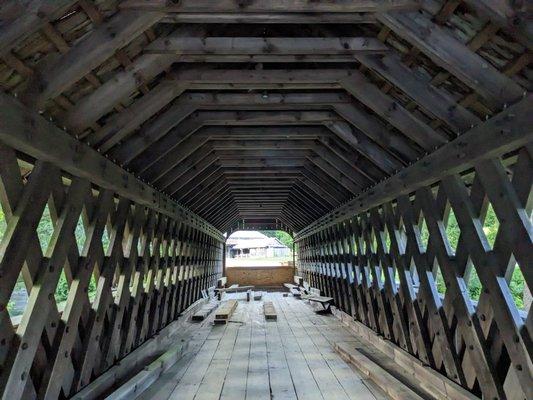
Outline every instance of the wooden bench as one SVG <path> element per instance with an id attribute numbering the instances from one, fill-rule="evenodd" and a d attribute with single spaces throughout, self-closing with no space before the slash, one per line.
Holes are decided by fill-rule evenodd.
<path id="1" fill-rule="evenodd" d="M 327 314 L 331 313 L 331 306 L 333 302 L 334 299 L 330 297 L 311 295 L 312 296 L 307 296 L 304 298 L 312 302 L 316 302 L 322 305 L 323 309 L 324 310 L 320 310 L 316 311 L 318 313 Z"/>
<path id="2" fill-rule="evenodd" d="M 275 308 L 272 302 L 264 302 L 263 306 L 265 319 L 268 320 L 277 320 L 277 313 Z"/>
<path id="3" fill-rule="evenodd" d="M 284 283 L 284 287 L 285 287 L 290 290 L 293 289 L 297 288 L 298 286 L 295 285 L 291 283 Z"/>
<path id="4" fill-rule="evenodd" d="M 308 286 L 307 288 L 301 288 L 302 298 L 306 298 L 316 296 L 321 296 L 321 293 L 319 289 L 313 288 Z"/>
<path id="5" fill-rule="evenodd" d="M 254 289 L 255 286 L 251 285 L 246 286 L 232 285 L 230 287 L 226 288 L 216 288 L 215 291 L 217 292 L 236 293 L 241 292 L 245 292 L 249 290 Z"/>
<path id="6" fill-rule="evenodd" d="M 292 288 L 291 290 L 290 288 L 290 292 L 293 296 L 293 297 L 297 298 L 301 298 L 302 293 L 301 292 L 300 290 L 296 288 Z"/>
<path id="7" fill-rule="evenodd" d="M 214 323 L 219 324 L 227 323 L 237 306 L 238 305 L 237 300 L 232 299 L 227 301 L 220 305 L 216 311 L 215 316 Z"/>

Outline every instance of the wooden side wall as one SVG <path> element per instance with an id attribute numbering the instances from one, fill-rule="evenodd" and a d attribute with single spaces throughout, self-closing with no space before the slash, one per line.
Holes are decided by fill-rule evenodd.
<path id="1" fill-rule="evenodd" d="M 245 285 L 254 285 L 258 287 L 265 286 L 283 286 L 284 283 L 292 283 L 294 275 L 294 266 L 282 266 L 278 267 L 226 267 L 226 274 L 228 285 L 234 284 Z"/>
<path id="2" fill-rule="evenodd" d="M 201 296 L 200 291 L 215 284 L 222 271 L 222 236 L 215 236 L 191 221 L 191 214 L 185 220 L 138 203 L 109 189 L 103 189 L 87 179 L 70 175 L 52 163 L 38 160 L 32 165 L 18 159 L 19 153 L 0 142 L 0 201 L 8 227 L 0 243 L 0 398 L 65 398 L 78 391 L 178 317 L 180 313 Z M 14 326 L 8 311 L 8 304 L 17 280 L 21 274 L 30 299 L 18 326 Z M 41 250 L 37 229 L 47 204 L 53 225 L 53 232 L 49 243 Z M 54 296 L 61 274 L 66 277 L 69 287 L 68 299 L 60 312 Z M 96 296 L 92 301 L 87 294 L 91 279 L 96 283 Z M 81 242 L 74 235 L 81 229 L 83 233 Z"/>
<path id="3" fill-rule="evenodd" d="M 527 306 L 522 310 L 515 304 L 510 288 L 512 275 L 518 268 L 524 277 L 524 291 L 533 288 L 532 225 L 531 221 L 533 168 L 532 149 L 529 145 L 518 149 L 511 157 L 484 159 L 460 173 L 449 173 L 430 186 L 422 187 L 409 194 L 403 194 L 377 205 L 371 205 L 360 212 L 297 239 L 298 271 L 312 286 L 320 288 L 327 296 L 334 297 L 337 306 L 357 320 L 479 396 L 488 399 L 518 399 L 533 398 L 532 358 L 531 334 L 533 330 L 531 309 Z M 484 226 L 489 207 L 493 209 L 498 221 L 497 230 L 494 241 L 489 241 Z M 481 284 L 480 298 L 476 301 L 470 298 L 468 289 L 475 273 Z M 459 231 L 457 243 L 450 237 L 449 226 L 453 222 Z"/>

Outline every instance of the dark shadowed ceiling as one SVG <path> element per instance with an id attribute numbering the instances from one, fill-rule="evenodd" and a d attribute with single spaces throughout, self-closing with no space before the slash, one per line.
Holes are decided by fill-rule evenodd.
<path id="1" fill-rule="evenodd" d="M 271 227 L 297 231 L 391 175 L 452 140 L 522 98 L 531 85 L 531 24 L 526 23 L 526 5 L 513 7 L 506 2 L 375 0 L 347 1 L 231 1 L 183 0 L 178 2 L 130 0 L 62 1 L 49 2 L 34 13 L 28 12 L 15 0 L 0 5 L 0 84 L 3 91 L 14 94 L 73 135 L 224 231 L 246 226 L 262 228 Z"/>

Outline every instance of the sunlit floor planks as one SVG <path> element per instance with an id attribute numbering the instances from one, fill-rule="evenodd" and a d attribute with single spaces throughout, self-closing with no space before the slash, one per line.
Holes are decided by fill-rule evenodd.
<path id="1" fill-rule="evenodd" d="M 331 344 L 337 341 L 356 341 L 334 316 L 317 316 L 306 302 L 289 297 L 285 298 L 279 293 L 270 293 L 263 297 L 264 301 L 273 301 L 278 314 L 278 321 L 265 321 L 263 314 L 263 301 L 251 301 L 240 300 L 236 311 L 227 325 L 211 325 L 212 316 L 202 324 L 191 339 L 188 353 L 173 367 L 163 375 L 141 395 L 140 399 L 205 400 L 217 399 L 232 400 L 246 399 L 259 400 L 267 399 L 332 400 L 342 399 L 351 400 L 371 400 L 387 398 L 382 391 L 361 376 L 335 353 Z M 241 293 L 230 298 L 244 298 Z"/>

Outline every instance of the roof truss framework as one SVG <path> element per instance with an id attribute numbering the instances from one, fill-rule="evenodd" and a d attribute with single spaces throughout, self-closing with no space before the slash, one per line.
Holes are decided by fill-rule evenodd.
<path id="1" fill-rule="evenodd" d="M 527 170 L 531 156 L 530 111 L 532 29 L 525 4 L 502 1 L 297 1 L 275 0 L 249 2 L 189 0 L 179 2 L 136 0 L 98 2 L 34 0 L 0 7 L 0 147 L 11 161 L 0 163 L 0 201 L 9 218 L 21 190 L 12 157 L 41 180 L 58 208 L 66 201 L 73 209 L 61 216 L 71 224 L 78 208 L 97 209 L 98 202 L 92 195 L 115 197 L 116 206 L 102 202 L 117 229 L 138 222 L 139 235 L 157 242 L 186 241 L 199 261 L 217 257 L 222 232 L 243 228 L 274 227 L 297 234 L 307 278 L 318 280 L 325 272 L 315 270 L 310 260 L 340 251 L 340 243 L 354 237 L 371 245 L 381 232 L 405 229 L 409 222 L 424 219 L 430 229 L 432 256 L 443 265 L 492 262 L 480 249 L 477 228 L 487 197 L 501 220 L 515 222 L 516 232 L 502 222 L 501 243 L 493 252 L 503 260 L 518 258 L 526 271 L 523 247 L 527 245 L 520 207 L 530 216 L 530 181 L 525 173 L 509 186 L 503 174 Z M 472 343 L 480 358 L 458 348 L 452 359 L 432 352 L 450 343 L 435 338 L 433 328 L 442 322 L 431 320 L 429 332 L 422 327 L 434 307 L 467 324 L 472 313 L 468 302 L 450 305 L 424 293 L 427 305 L 410 307 L 411 288 L 403 281 L 400 286 L 411 321 L 396 321 L 401 327 L 413 322 L 423 343 L 409 340 L 409 331 L 394 332 L 395 342 L 470 390 L 486 397 L 530 397 L 531 352 L 523 345 L 531 342 L 531 312 L 524 323 L 509 305 L 498 307 L 477 332 L 460 326 L 451 342 Z M 38 346 L 41 333 L 23 332 L 31 351 L 17 350 L 15 341 L 7 354 L 0 348 L 1 381 L 17 399 L 24 390 L 52 398 L 77 392 L 115 356 L 115 349 L 94 362 L 84 359 L 79 376 L 72 373 L 62 388 L 52 382 L 69 371 L 71 358 L 47 357 Z M 436 229 L 452 207 L 465 234 L 457 260 L 446 257 Z M 479 277 L 489 292 L 480 302 L 481 309 L 505 296 L 494 282 L 508 281 L 508 274 L 499 271 Z M 402 262 L 400 248 L 359 256 L 358 262 Z M 52 368 L 49 376 L 32 373 L 25 386 L 15 382 L 32 365 L 33 355 Z M 407 227 L 405 240 L 419 276 L 427 265 L 412 243 L 418 234 Z M 374 322 L 353 309 L 353 315 L 384 335 L 392 314 L 377 315 Z M 20 203 L 28 222 L 38 219 L 42 197 L 33 216 L 29 199 L 36 189 L 24 181 L 27 198 Z M 393 282 L 384 282 L 382 312 L 397 300 Z M 58 342 L 49 328 L 43 328 L 50 341 L 78 351 L 67 335 Z M 118 352 L 150 335 L 146 327 L 140 337 L 125 337 Z M 18 261 L 30 288 L 35 278 L 19 253 Z M 0 307 L 0 334 L 15 332 Z M 496 343 L 500 355 L 486 355 L 487 342 Z M 10 281 L 0 285 L 2 300 L 11 293 Z M 508 204 L 498 198 L 495 186 L 511 196 Z M 54 259 L 63 261 L 66 249 L 58 245 Z M 173 307 L 175 316 L 192 297 Z M 210 254 L 201 254 L 202 243 L 210 243 Z M 133 214 L 134 209 L 146 207 L 146 215 Z M 337 301 L 349 311 L 350 303 L 339 297 Z M 97 323 L 87 338 L 92 338 L 100 330 Z M 45 321 L 33 316 L 38 328 Z M 457 179 L 468 185 L 465 193 Z M 432 284 L 422 279 L 426 291 Z"/>

